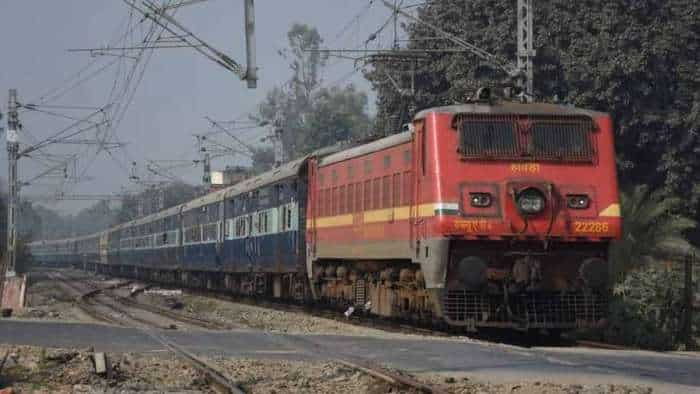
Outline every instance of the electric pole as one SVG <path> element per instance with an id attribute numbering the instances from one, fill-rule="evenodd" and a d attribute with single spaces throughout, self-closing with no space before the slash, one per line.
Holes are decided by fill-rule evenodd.
<path id="1" fill-rule="evenodd" d="M 245 80 L 246 78 L 248 88 L 257 88 L 257 78 L 256 51 L 255 28 L 254 0 L 245 0 L 244 8 L 246 43 L 246 47 L 247 65 L 245 75 Z"/>
<path id="2" fill-rule="evenodd" d="M 19 183 L 17 173 L 17 164 L 19 157 L 19 147 L 18 134 L 22 127 L 19 121 L 18 110 L 19 106 L 16 89 L 10 89 L 9 93 L 6 136 L 8 156 L 8 195 L 7 210 L 8 214 L 7 227 L 7 253 L 6 266 L 4 272 L 6 278 L 15 276 L 17 226 L 17 214 L 19 199 Z"/>
<path id="3" fill-rule="evenodd" d="M 695 347 L 695 341 L 693 333 L 693 316 L 694 300 L 693 277 L 693 266 L 695 259 L 695 253 L 691 253 L 685 257 L 684 266 L 684 305 L 683 312 L 684 310 L 682 333 L 687 351 L 692 351 Z"/>
<path id="4" fill-rule="evenodd" d="M 204 155 L 203 164 L 203 179 L 202 179 L 205 186 L 211 186 L 211 157 L 209 153 L 205 153 Z"/>
<path id="5" fill-rule="evenodd" d="M 273 144 L 274 160 L 274 167 L 278 167 L 286 161 L 285 152 L 283 141 L 283 134 L 284 130 L 282 127 L 282 122 L 280 114 L 278 112 L 272 124 L 272 134 L 271 136 Z"/>
<path id="6" fill-rule="evenodd" d="M 381 0 L 385 6 L 393 10 L 393 12 L 430 29 L 441 37 L 461 47 L 506 73 L 508 77 L 514 80 L 522 91 L 521 100 L 528 102 L 532 102 L 534 98 L 534 70 L 533 61 L 535 54 L 534 46 L 533 17 L 533 0 L 517 0 L 517 60 L 515 64 L 490 53 L 454 34 L 450 33 L 438 26 L 427 22 L 392 4 L 387 0 Z"/>
<path id="7" fill-rule="evenodd" d="M 517 68 L 522 72 L 520 86 L 525 93 L 525 99 L 530 102 L 534 96 L 534 69 L 533 60 L 535 55 L 534 44 L 533 19 L 533 0 L 518 0 L 517 5 Z"/>

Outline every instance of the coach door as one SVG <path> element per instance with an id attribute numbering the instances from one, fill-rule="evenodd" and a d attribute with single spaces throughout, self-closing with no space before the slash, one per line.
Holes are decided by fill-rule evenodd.
<path id="1" fill-rule="evenodd" d="M 221 200 L 218 205 L 217 237 L 216 242 L 216 255 L 215 257 L 216 265 L 219 266 L 223 263 L 223 257 L 225 234 L 225 199 Z"/>
<path id="2" fill-rule="evenodd" d="M 425 130 L 424 126 L 422 122 L 418 122 L 414 127 L 413 138 L 413 156 L 411 173 L 412 189 L 409 212 L 410 228 L 410 236 L 411 248 L 415 250 L 416 258 L 420 254 L 421 241 L 425 236 L 425 222 L 420 220 L 419 207 L 421 202 L 420 195 L 421 186 L 426 173 L 426 164 L 427 146 Z"/>

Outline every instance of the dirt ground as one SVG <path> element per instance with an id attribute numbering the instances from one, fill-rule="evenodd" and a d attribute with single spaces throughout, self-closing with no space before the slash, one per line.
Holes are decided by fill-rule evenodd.
<path id="1" fill-rule="evenodd" d="M 26 308 L 13 312 L 13 318 L 32 319 L 62 320 L 69 321 L 94 321 L 74 305 L 72 297 L 68 294 L 53 280 L 42 274 L 36 273 L 32 273 L 29 278 L 27 286 L 26 298 Z"/>
<path id="2" fill-rule="evenodd" d="M 0 375 L 0 389 L 10 387 L 17 393 L 207 393 L 213 392 L 199 372 L 170 354 L 108 354 L 113 371 L 111 376 L 99 376 L 94 373 L 92 349 L 72 350 L 0 345 L 0 363 L 7 353 L 7 359 Z M 395 387 L 354 369 L 335 362 L 310 362 L 275 360 L 219 359 L 208 360 L 247 393 L 256 394 L 307 393 L 332 394 L 349 393 L 354 394 L 415 393 L 414 390 Z M 457 379 L 448 375 L 437 375 L 423 374 L 418 379 L 437 386 L 448 393 L 466 394 L 651 394 L 652 389 L 641 387 L 602 385 L 566 385 L 538 382 L 505 385 L 473 381 L 465 378 Z"/>
<path id="3" fill-rule="evenodd" d="M 206 384 L 197 371 L 176 359 L 159 356 L 133 354 L 107 355 L 112 368 L 112 376 L 99 376 L 95 374 L 92 358 L 92 350 L 43 349 L 34 347 L 16 346 L 9 347 L 0 345 L 0 357 L 8 356 L 0 377 L 0 387 L 12 387 L 16 393 L 119 393 L 142 392 L 208 392 Z"/>
<path id="4" fill-rule="evenodd" d="M 366 335 L 387 337 L 388 333 L 384 331 L 363 327 L 323 318 L 312 316 L 302 313 L 276 310 L 184 293 L 184 294 L 176 297 L 169 297 L 152 294 L 138 294 L 137 300 L 166 307 L 171 306 L 174 298 L 182 304 L 182 311 L 213 321 L 221 322 L 241 328 L 249 328 L 282 333 L 305 334 Z"/>

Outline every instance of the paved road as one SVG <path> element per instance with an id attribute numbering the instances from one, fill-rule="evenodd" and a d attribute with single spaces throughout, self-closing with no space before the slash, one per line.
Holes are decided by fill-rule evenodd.
<path id="1" fill-rule="evenodd" d="M 651 385 L 663 393 L 700 393 L 700 354 L 669 354 L 641 351 L 619 351 L 573 348 L 542 348 L 526 349 L 517 347 L 451 339 L 419 338 L 382 338 L 354 336 L 277 334 L 246 330 L 235 330 L 226 332 L 202 331 L 160 331 L 165 335 L 187 349 L 199 355 L 256 358 L 313 359 L 330 359 L 336 357 L 359 357 L 375 360 L 386 365 L 413 373 L 432 372 L 505 382 L 535 381 L 563 381 L 582 384 L 598 383 Z M 97 350 L 109 352 L 165 352 L 163 348 L 141 330 L 96 324 L 10 320 L 0 320 L 0 343 L 37 346 L 83 348 L 92 346 Z"/>

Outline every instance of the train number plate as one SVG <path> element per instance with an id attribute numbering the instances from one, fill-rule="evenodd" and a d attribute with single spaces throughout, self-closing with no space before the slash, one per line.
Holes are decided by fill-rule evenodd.
<path id="1" fill-rule="evenodd" d="M 458 220 L 454 222 L 454 226 L 455 230 L 462 232 L 474 233 L 485 232 L 491 231 L 491 225 L 488 221 L 484 220 Z"/>
<path id="2" fill-rule="evenodd" d="M 540 172 L 540 164 L 536 163 L 514 163 L 510 165 L 510 170 L 512 173 L 527 174 L 535 174 Z"/>
<path id="3" fill-rule="evenodd" d="M 577 221 L 573 223 L 574 227 L 573 229 L 575 233 L 605 233 L 609 231 L 609 223 L 603 222 L 587 222 Z"/>

